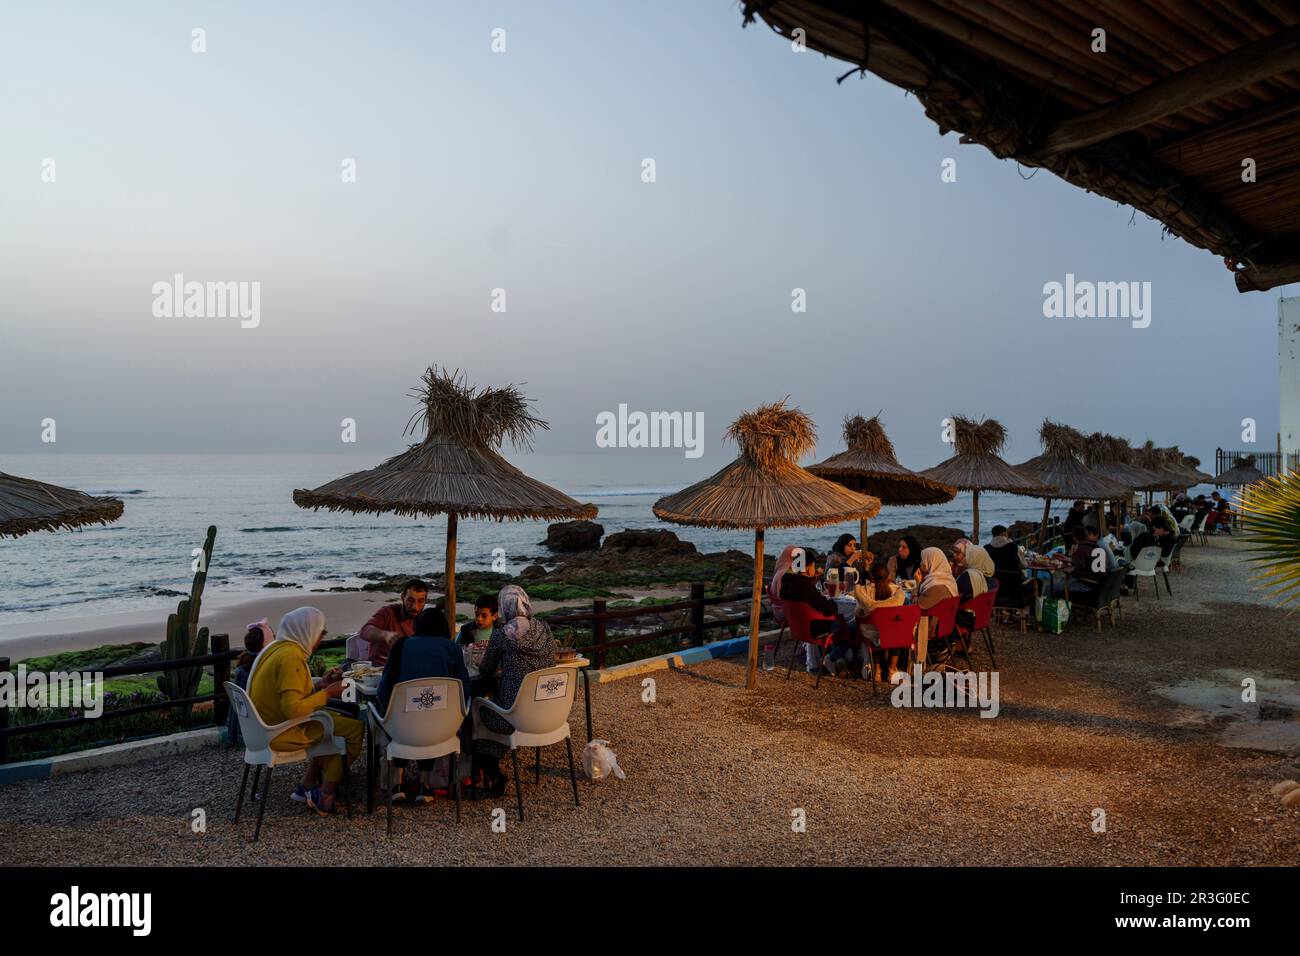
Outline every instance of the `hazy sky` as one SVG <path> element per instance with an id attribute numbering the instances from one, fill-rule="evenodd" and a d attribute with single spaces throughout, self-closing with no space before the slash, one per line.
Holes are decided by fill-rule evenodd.
<path id="1" fill-rule="evenodd" d="M 0 451 L 340 451 L 339 420 L 356 418 L 359 450 L 381 457 L 399 449 L 419 373 L 431 362 L 464 368 L 476 383 L 522 382 L 552 426 L 539 452 L 595 452 L 595 414 L 616 408 L 703 411 L 711 461 L 723 428 L 740 411 L 787 394 L 819 423 L 822 455 L 838 450 L 843 414 L 880 411 L 905 463 L 924 468 L 946 457 L 938 423 L 952 412 L 997 416 L 1011 430 L 1010 460 L 1032 456 L 1043 416 L 1181 447 L 1212 465 L 1214 446 L 1240 447 L 1240 419 L 1256 417 L 1264 450 L 1277 430 L 1276 292 L 1240 295 L 1217 257 L 1162 234 L 1159 224 L 1039 171 L 1036 176 L 938 133 L 915 100 L 871 75 L 835 84 L 843 63 L 800 54 L 761 24 L 745 29 L 735 2 L 592 3 L 257 3 L 5 4 L 0 24 Z M 1042 286 L 1069 273 L 1086 280 L 1152 282 L 1152 324 L 1140 330 L 1123 319 L 1045 319 Z M 155 318 L 152 285 L 179 273 L 194 281 L 260 281 L 260 326 L 243 330 L 237 318 Z M 57 447 L 40 444 L 40 421 L 57 420 Z M 807 314 L 791 313 L 793 288 L 806 289 Z M 940 182 L 944 158 L 957 158 L 957 182 Z M 192 28 L 206 29 L 207 53 L 192 53 Z M 506 289 L 507 312 L 490 311 L 492 289 Z M 657 182 L 642 183 L 642 159 L 655 159 Z M 357 182 L 340 181 L 344 159 L 356 159 Z M 506 53 L 491 51 L 493 29 L 505 29 Z M 44 160 L 55 160 L 55 182 L 41 181 Z"/>

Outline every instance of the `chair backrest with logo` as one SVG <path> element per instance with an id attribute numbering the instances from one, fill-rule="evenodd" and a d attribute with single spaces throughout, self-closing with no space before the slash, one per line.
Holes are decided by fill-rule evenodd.
<path id="1" fill-rule="evenodd" d="M 881 649 L 888 650 L 904 649 L 911 647 L 915 639 L 915 633 L 921 614 L 921 608 L 916 605 L 882 607 L 873 609 L 866 622 L 876 629 L 879 635 Z"/>
<path id="2" fill-rule="evenodd" d="M 541 735 L 551 733 L 567 721 L 574 702 L 578 677 L 576 668 L 559 666 L 533 671 L 525 676 L 509 713 L 509 723 L 518 731 L 526 734 Z"/>
<path id="3" fill-rule="evenodd" d="M 392 689 L 383 723 L 385 731 L 394 743 L 412 747 L 428 747 L 437 745 L 455 736 L 466 716 L 462 683 L 459 679 L 447 677 L 433 677 L 398 682 Z"/>

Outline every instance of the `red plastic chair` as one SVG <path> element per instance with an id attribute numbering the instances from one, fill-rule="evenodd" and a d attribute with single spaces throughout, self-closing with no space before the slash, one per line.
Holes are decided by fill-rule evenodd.
<path id="1" fill-rule="evenodd" d="M 951 640 L 956 628 L 956 617 L 960 600 L 959 596 L 952 596 L 927 609 L 922 610 L 921 615 L 935 619 L 931 624 L 928 641 L 943 639 L 950 653 L 953 649 Z"/>
<path id="2" fill-rule="evenodd" d="M 971 634 L 978 632 L 983 634 L 993 667 L 996 669 L 993 641 L 990 630 L 997 594 L 996 589 L 971 598 L 961 605 L 962 609 L 972 611 L 975 620 L 970 627 L 958 629 L 969 662 L 969 643 Z"/>
<path id="3" fill-rule="evenodd" d="M 921 608 L 915 605 L 901 606 L 876 608 L 866 619 L 866 623 L 875 628 L 879 635 L 879 650 L 883 653 L 887 651 L 907 649 L 908 653 L 905 671 L 910 672 L 916 644 L 916 631 L 921 614 Z M 877 682 L 873 679 L 873 695 L 875 694 Z M 871 643 L 867 642 L 867 647 L 871 648 Z M 874 660 L 872 670 L 874 677 Z"/>
<path id="4" fill-rule="evenodd" d="M 820 613 L 801 601 L 783 602 L 787 623 L 791 636 L 795 642 L 795 648 L 786 674 L 789 679 L 800 642 L 812 644 L 825 651 L 833 642 L 833 632 L 820 637 L 814 637 L 811 633 L 811 622 L 815 620 L 837 620 L 837 615 Z M 815 686 L 819 687 L 821 671 L 819 667 Z"/>

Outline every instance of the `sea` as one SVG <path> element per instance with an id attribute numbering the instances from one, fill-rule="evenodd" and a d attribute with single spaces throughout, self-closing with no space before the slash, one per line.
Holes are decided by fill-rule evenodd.
<path id="1" fill-rule="evenodd" d="M 0 470 L 93 493 L 121 497 L 125 514 L 111 525 L 0 539 L 0 636 L 9 625 L 63 621 L 131 611 L 171 610 L 192 585 L 192 551 L 201 545 L 209 524 L 218 528 L 204 596 L 270 596 L 269 581 L 309 589 L 364 585 L 366 574 L 430 574 L 443 568 L 446 519 L 333 513 L 300 509 L 292 500 L 293 489 L 315 487 L 344 474 L 373 467 L 381 457 L 359 454 L 33 454 L 0 455 Z M 606 530 L 668 528 L 703 551 L 753 548 L 753 533 L 672 525 L 655 518 L 651 506 L 658 499 L 718 470 L 726 461 L 684 461 L 680 455 L 622 453 L 534 454 L 507 457 L 529 474 L 599 508 L 597 520 Z M 462 520 L 458 523 L 457 568 L 488 571 L 497 557 L 512 574 L 545 555 L 546 522 Z M 963 494 L 943 506 L 885 507 L 870 525 L 872 531 L 922 524 L 969 528 L 971 496 Z M 1042 500 L 987 493 L 980 496 L 982 538 L 994 524 L 1041 519 Z M 826 551 L 841 532 L 859 533 L 856 521 L 838 527 L 768 530 L 765 547 L 773 554 L 788 544 L 806 544 Z M 1066 505 L 1054 503 L 1054 513 L 1063 514 Z"/>

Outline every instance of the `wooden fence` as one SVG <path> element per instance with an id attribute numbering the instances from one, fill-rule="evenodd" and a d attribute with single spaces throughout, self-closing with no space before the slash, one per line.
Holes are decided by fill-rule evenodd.
<path id="1" fill-rule="evenodd" d="M 605 600 L 594 600 L 589 610 L 549 615 L 545 620 L 553 627 L 589 626 L 593 640 L 580 649 L 593 656 L 596 668 L 604 668 L 608 650 L 681 636 L 684 644 L 703 645 L 710 630 L 748 623 L 749 613 L 710 620 L 706 619 L 705 608 L 751 600 L 749 591 L 705 597 L 705 584 L 692 584 L 689 599 L 675 603 L 610 609 Z M 67 672 L 101 676 L 108 679 L 196 667 L 212 667 L 214 687 L 211 693 L 175 700 L 167 700 L 104 711 L 98 718 L 82 716 L 22 724 L 11 723 L 11 708 L 0 707 L 0 765 L 8 761 L 8 740 L 13 737 L 53 731 L 149 712 L 161 712 L 180 707 L 212 703 L 212 724 L 220 727 L 226 724 L 230 705 L 222 684 L 231 678 L 231 664 L 243 651 L 230 649 L 228 634 L 217 634 L 211 638 L 212 653 L 203 656 L 105 667 L 98 670 L 87 668 Z M 623 621 L 689 610 L 689 624 L 611 640 L 607 637 L 610 621 Z M 347 638 L 323 640 L 319 649 L 343 648 Z M 0 656 L 0 673 L 11 671 L 11 660 Z"/>

